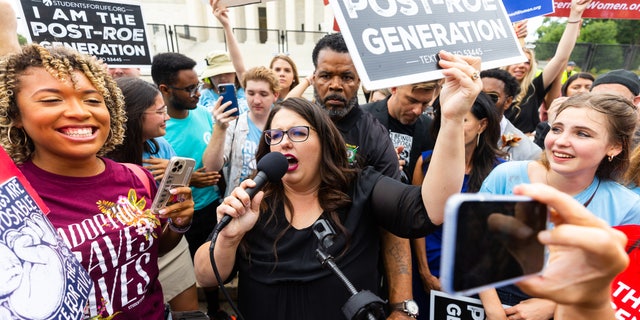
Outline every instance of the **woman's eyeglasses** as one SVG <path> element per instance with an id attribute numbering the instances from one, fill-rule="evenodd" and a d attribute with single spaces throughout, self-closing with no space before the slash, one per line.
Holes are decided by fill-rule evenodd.
<path id="1" fill-rule="evenodd" d="M 287 130 L 274 129 L 264 130 L 264 134 L 265 140 L 268 145 L 276 145 L 280 143 L 283 139 L 284 135 L 286 134 L 289 140 L 293 142 L 304 142 L 309 138 L 310 128 L 309 126 L 296 126 L 290 128 Z"/>
<path id="2" fill-rule="evenodd" d="M 152 111 L 146 111 L 143 113 L 148 114 L 153 114 L 153 113 L 164 116 L 165 115 L 167 114 L 168 110 L 166 104 L 165 106 L 159 109 Z"/>

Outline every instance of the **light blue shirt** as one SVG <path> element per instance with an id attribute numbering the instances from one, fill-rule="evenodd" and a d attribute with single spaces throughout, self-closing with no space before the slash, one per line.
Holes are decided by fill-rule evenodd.
<path id="1" fill-rule="evenodd" d="M 158 143 L 158 150 L 151 150 L 151 153 L 147 152 L 143 152 L 143 159 L 148 159 L 152 157 L 157 158 L 165 159 L 169 159 L 174 156 L 176 156 L 175 152 L 169 143 L 164 137 L 158 137 L 153 139 Z M 149 144 L 153 149 L 153 144 L 148 140 L 145 143 Z"/>
<path id="2" fill-rule="evenodd" d="M 220 96 L 211 89 L 204 89 L 200 91 L 200 95 L 198 106 L 202 106 L 206 108 L 211 116 L 216 102 L 219 97 Z M 249 109 L 244 89 L 240 88 L 236 90 L 236 94 L 238 102 L 239 113 L 241 114 L 246 113 Z"/>
<path id="3" fill-rule="evenodd" d="M 195 170 L 203 167 L 202 157 L 211 136 L 212 132 L 213 121 L 211 115 L 206 108 L 198 106 L 196 109 L 190 110 L 188 116 L 183 119 L 172 118 L 167 121 L 167 125 L 165 138 L 173 148 L 178 156 L 193 158 L 196 162 Z M 195 203 L 194 210 L 202 209 L 220 197 L 217 186 L 212 186 L 201 188 L 192 187 L 192 195 Z"/>
<path id="4" fill-rule="evenodd" d="M 589 187 L 573 197 L 583 205 L 594 195 L 587 207 L 590 211 L 607 222 L 610 226 L 614 226 L 630 224 L 640 224 L 640 197 L 632 191 L 610 179 L 602 180 L 595 178 Z M 498 165 L 489 175 L 484 181 L 481 187 L 480 192 L 495 194 L 512 194 L 513 187 L 520 184 L 527 184 L 531 183 L 528 174 L 528 164 L 532 161 L 512 161 Z"/>
<path id="5" fill-rule="evenodd" d="M 258 143 L 260 139 L 262 133 L 260 129 L 253 123 L 249 117 L 247 117 L 249 130 L 246 141 L 245 139 L 242 149 L 243 165 L 241 172 L 240 182 L 248 178 L 253 172 L 256 168 L 256 162 L 255 157 L 258 147 Z"/>

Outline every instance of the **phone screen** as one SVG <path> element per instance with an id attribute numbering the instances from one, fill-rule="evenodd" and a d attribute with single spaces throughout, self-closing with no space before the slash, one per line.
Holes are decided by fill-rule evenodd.
<path id="1" fill-rule="evenodd" d="M 450 285 L 452 290 L 459 293 L 468 294 L 479 292 L 481 288 L 491 285 L 497 287 L 515 282 L 527 275 L 539 273 L 543 268 L 545 261 L 545 247 L 537 240 L 537 234 L 547 227 L 547 206 L 533 200 L 523 201 L 489 201 L 460 201 L 456 216 L 455 231 L 455 238 L 453 242 L 453 260 Z"/>

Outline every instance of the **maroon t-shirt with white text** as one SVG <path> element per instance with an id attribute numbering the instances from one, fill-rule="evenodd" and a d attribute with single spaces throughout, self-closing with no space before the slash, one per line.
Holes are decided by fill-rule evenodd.
<path id="1" fill-rule="evenodd" d="M 105 171 L 93 177 L 70 177 L 53 174 L 39 168 L 30 161 L 18 166 L 51 211 L 47 216 L 59 234 L 91 276 L 94 285 L 85 311 L 85 316 L 118 319 L 164 319 L 164 307 L 162 291 L 158 278 L 158 261 L 159 236 L 161 232 L 161 222 L 149 209 L 153 198 L 141 180 L 128 168 L 111 160 L 102 158 L 105 164 Z M 152 195 L 156 192 L 155 183 L 150 183 Z M 147 172 L 148 178 L 153 181 L 152 176 Z"/>

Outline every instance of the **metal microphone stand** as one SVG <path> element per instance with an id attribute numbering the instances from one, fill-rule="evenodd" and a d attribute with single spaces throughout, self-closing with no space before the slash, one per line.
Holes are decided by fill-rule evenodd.
<path id="1" fill-rule="evenodd" d="M 381 320 L 386 318 L 383 309 L 384 301 L 373 293 L 367 290 L 358 291 L 349 280 L 342 272 L 336 264 L 333 257 L 324 251 L 333 244 L 333 239 L 335 233 L 329 222 L 324 219 L 319 219 L 312 227 L 313 231 L 320 242 L 319 246 L 316 250 L 316 256 L 322 265 L 330 269 L 343 283 L 351 294 L 351 296 L 343 306 L 342 310 L 347 319 L 358 320 Z"/>

